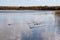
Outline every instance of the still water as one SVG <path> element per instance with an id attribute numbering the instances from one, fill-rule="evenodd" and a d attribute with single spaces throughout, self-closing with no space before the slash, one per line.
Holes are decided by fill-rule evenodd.
<path id="1" fill-rule="evenodd" d="M 55 25 L 59 22 L 55 22 L 59 20 L 56 20 L 55 11 L 43 11 L 39 10 L 41 11 L 35 10 L 0 10 L 0 40 L 60 40 L 60 35 L 58 27 L 60 26 Z"/>

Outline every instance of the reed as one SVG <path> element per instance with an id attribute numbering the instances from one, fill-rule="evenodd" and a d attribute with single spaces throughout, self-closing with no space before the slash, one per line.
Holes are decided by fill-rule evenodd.
<path id="1" fill-rule="evenodd" d="M 56 10 L 55 13 L 56 16 L 60 16 L 60 10 Z"/>
<path id="2" fill-rule="evenodd" d="M 60 6 L 0 6 L 0 10 L 60 10 Z"/>

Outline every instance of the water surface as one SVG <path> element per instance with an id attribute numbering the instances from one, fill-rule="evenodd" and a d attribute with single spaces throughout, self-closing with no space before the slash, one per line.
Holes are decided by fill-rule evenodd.
<path id="1" fill-rule="evenodd" d="M 58 32 L 58 26 L 55 25 L 56 21 L 55 23 L 56 18 L 55 20 L 56 15 L 55 17 L 55 11 L 45 11 L 39 10 L 41 11 L 36 10 L 38 11 L 34 10 L 0 10 L 0 40 L 57 40 L 55 39 L 59 40 L 60 37 L 59 36 L 60 34 L 58 34 L 59 30 Z M 57 19 L 57 21 L 58 21 L 58 20 Z"/>

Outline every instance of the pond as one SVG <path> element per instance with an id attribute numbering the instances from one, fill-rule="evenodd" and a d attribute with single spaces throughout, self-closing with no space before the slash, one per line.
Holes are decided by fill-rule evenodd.
<path id="1" fill-rule="evenodd" d="M 56 20 L 55 11 L 51 11 L 45 10 L 47 11 L 41 10 L 0 10 L 0 40 L 60 40 L 60 35 L 58 27 L 56 24 L 57 23 Z M 57 21 L 58 21 L 58 20 L 57 19 Z"/>

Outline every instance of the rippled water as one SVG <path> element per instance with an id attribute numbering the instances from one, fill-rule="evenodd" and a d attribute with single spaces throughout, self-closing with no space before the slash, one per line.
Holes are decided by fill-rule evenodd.
<path id="1" fill-rule="evenodd" d="M 56 19 L 55 12 L 56 11 L 45 11 L 39 10 L 41 11 L 36 10 L 38 11 L 34 10 L 8 10 L 10 11 L 6 10 L 2 10 L 4 11 L 0 10 L 0 40 L 60 40 L 60 37 L 58 27 L 56 24 L 57 23 L 56 20 L 59 21 Z"/>

